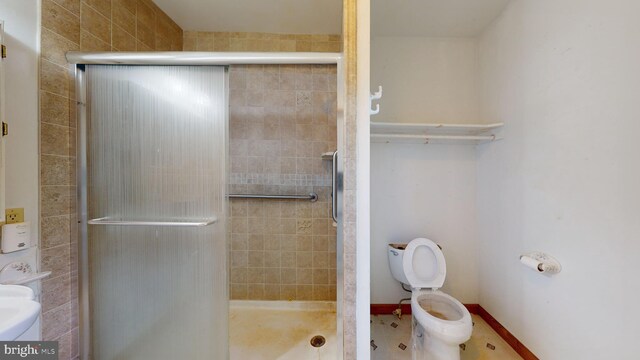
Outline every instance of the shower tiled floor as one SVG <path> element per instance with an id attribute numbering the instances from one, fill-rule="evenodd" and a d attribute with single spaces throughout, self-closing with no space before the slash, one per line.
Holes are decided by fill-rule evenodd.
<path id="1" fill-rule="evenodd" d="M 400 321 L 393 315 L 371 315 L 371 337 L 372 341 L 371 360 L 394 360 L 411 359 L 411 315 L 404 315 Z M 486 322 L 476 315 L 472 314 L 474 325 L 471 339 L 465 343 L 464 349 L 461 353 L 461 360 L 518 360 L 522 359 Z M 403 351 L 402 347 L 406 347 Z"/>
<path id="2" fill-rule="evenodd" d="M 336 321 L 335 302 L 311 302 L 263 301 L 231 301 L 229 321 L 230 337 L 230 360 L 268 360 L 285 359 L 297 360 L 304 359 L 323 360 L 336 359 L 337 346 L 336 339 Z M 326 339 L 326 343 L 318 348 L 312 347 L 309 342 L 314 335 L 321 335 Z"/>

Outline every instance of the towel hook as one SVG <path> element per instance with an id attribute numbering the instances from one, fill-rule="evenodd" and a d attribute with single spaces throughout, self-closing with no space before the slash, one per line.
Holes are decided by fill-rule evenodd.
<path id="1" fill-rule="evenodd" d="M 382 98 L 382 86 L 378 86 L 378 91 L 373 94 L 370 95 L 370 98 L 371 106 L 373 106 L 373 100 L 378 100 Z M 370 109 L 370 113 L 371 115 L 375 115 L 379 113 L 380 111 L 380 105 L 378 104 L 377 103 L 375 109 Z"/>
<path id="2" fill-rule="evenodd" d="M 372 101 L 373 100 L 377 100 L 382 98 L 382 86 L 379 86 L 378 89 L 378 91 L 373 94 L 370 95 Z"/>
<path id="3" fill-rule="evenodd" d="M 375 109 L 370 109 L 370 115 L 377 115 L 380 111 L 380 104 L 376 104 L 376 105 Z"/>

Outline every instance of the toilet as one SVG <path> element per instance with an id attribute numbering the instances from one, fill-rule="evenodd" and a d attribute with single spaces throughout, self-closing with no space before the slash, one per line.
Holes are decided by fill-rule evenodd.
<path id="1" fill-rule="evenodd" d="M 444 256 L 439 246 L 433 241 L 423 238 L 417 238 L 406 244 L 389 244 L 388 251 L 389 264 L 393 277 L 397 280 L 411 287 L 412 291 L 411 303 L 412 317 L 413 360 L 460 360 L 460 349 L 459 345 L 467 341 L 471 336 L 473 326 L 470 313 L 463 304 L 453 297 L 438 290 L 443 285 L 446 275 L 446 264 Z"/>

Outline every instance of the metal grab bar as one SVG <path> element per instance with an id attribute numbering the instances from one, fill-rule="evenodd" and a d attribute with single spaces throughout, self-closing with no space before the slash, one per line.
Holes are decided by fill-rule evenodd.
<path id="1" fill-rule="evenodd" d="M 337 185 L 338 165 L 337 160 L 338 152 L 337 150 L 333 153 L 332 160 L 332 194 L 331 192 L 332 200 L 332 217 L 333 221 L 337 223 Z"/>
<path id="2" fill-rule="evenodd" d="M 217 222 L 217 217 L 214 217 L 195 222 L 164 221 L 127 221 L 111 220 L 106 217 L 102 217 L 104 218 L 99 218 L 88 220 L 88 225 L 105 225 L 128 226 L 161 226 L 184 227 L 201 227 L 211 225 Z"/>
<path id="3" fill-rule="evenodd" d="M 291 200 L 308 200 L 315 203 L 318 199 L 318 195 L 313 192 L 306 195 L 277 195 L 255 194 L 228 194 L 229 198 L 235 198 L 258 199 L 271 199 L 278 200 L 276 199 Z"/>

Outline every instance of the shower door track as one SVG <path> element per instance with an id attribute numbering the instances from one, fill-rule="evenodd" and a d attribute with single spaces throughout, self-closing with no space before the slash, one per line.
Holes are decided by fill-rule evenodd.
<path id="1" fill-rule="evenodd" d="M 338 68 L 338 76 L 340 76 L 342 57 L 342 53 L 286 52 L 267 52 L 263 53 L 257 52 L 77 52 L 71 51 L 66 54 L 67 61 L 71 64 L 82 65 L 184 65 L 215 65 L 219 66 L 238 65 L 255 65 L 266 64 L 281 65 L 294 64 L 298 65 L 305 64 L 336 64 Z"/>
<path id="2" fill-rule="evenodd" d="M 77 104 L 77 185 L 79 252 L 79 270 L 80 338 L 80 359 L 90 360 L 90 330 L 88 286 L 89 282 L 88 236 L 87 187 L 87 106 L 87 90 L 85 72 L 85 65 L 103 65 L 192 66 L 196 65 L 209 66 L 252 65 L 270 64 L 275 65 L 300 65 L 311 64 L 337 65 L 337 153 L 344 153 L 346 128 L 344 117 L 344 108 L 346 99 L 343 57 L 342 53 L 283 52 L 112 52 L 67 52 L 66 56 L 68 63 L 76 65 L 75 75 Z M 335 193 L 337 225 L 336 260 L 336 313 L 337 359 L 343 359 L 343 289 L 344 283 L 343 240 L 343 200 L 344 188 L 343 183 L 344 165 L 341 161 L 335 164 L 336 176 Z"/>

